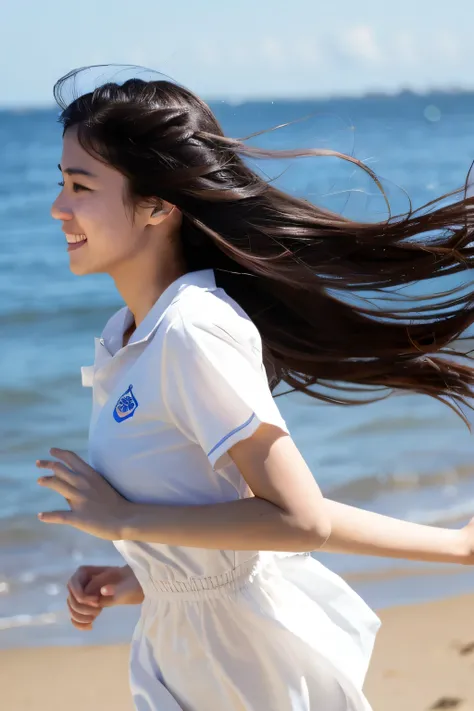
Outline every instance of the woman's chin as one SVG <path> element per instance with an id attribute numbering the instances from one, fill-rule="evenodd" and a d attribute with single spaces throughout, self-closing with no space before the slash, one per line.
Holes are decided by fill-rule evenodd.
<path id="1" fill-rule="evenodd" d="M 71 273 L 77 276 L 83 276 L 98 273 L 102 271 L 95 268 L 93 268 L 91 264 L 87 264 L 87 262 L 72 258 L 69 265 Z"/>

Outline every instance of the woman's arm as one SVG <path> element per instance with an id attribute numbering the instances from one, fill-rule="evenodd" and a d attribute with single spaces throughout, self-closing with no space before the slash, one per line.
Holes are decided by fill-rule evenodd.
<path id="1" fill-rule="evenodd" d="M 277 426 L 262 424 L 254 434 L 234 445 L 229 451 L 255 497 L 230 502 L 205 505 L 157 505 L 135 504 L 126 500 L 97 472 L 74 453 L 53 448 L 50 453 L 60 461 L 41 460 L 36 463 L 39 468 L 52 470 L 54 475 L 40 477 L 39 484 L 57 492 L 67 500 L 71 510 L 39 513 L 39 519 L 46 523 L 71 525 L 94 536 L 110 540 L 120 539 L 213 549 L 302 551 L 315 550 L 323 545 L 330 533 L 329 515 L 319 488 L 304 460 L 290 437 Z"/>
<path id="2" fill-rule="evenodd" d="M 325 503 L 330 516 L 331 526 L 331 534 L 323 548 L 326 552 L 347 553 L 432 562 L 473 564 L 474 530 L 472 524 L 460 530 L 439 528 L 400 520 L 326 499 Z"/>
<path id="3" fill-rule="evenodd" d="M 407 522 L 349 506 L 329 500 L 324 500 L 331 526 L 331 533 L 326 541 L 311 524 L 306 528 L 288 512 L 263 499 L 257 497 L 226 503 L 196 506 L 154 506 L 138 505 L 133 508 L 121 534 L 124 539 L 163 542 L 168 544 L 197 547 L 248 550 L 311 551 L 320 548 L 325 552 L 346 553 L 431 562 L 470 564 L 474 562 L 472 546 L 474 542 L 474 528 L 457 530 L 439 528 Z"/>
<path id="4" fill-rule="evenodd" d="M 253 497 L 225 503 L 196 506 L 181 506 L 131 505 L 129 517 L 122 530 L 122 537 L 126 539 L 216 549 L 300 551 L 311 551 L 321 547 L 330 535 L 329 516 L 320 489 L 293 441 L 277 427 L 264 424 L 250 437 L 238 443 L 228 451 L 253 493 Z"/>
<path id="5" fill-rule="evenodd" d="M 254 493 L 255 498 L 213 505 L 165 507 L 159 512 L 155 506 L 137 506 L 123 532 L 124 537 L 146 541 L 161 540 L 170 544 L 211 548 L 278 550 L 315 550 L 322 547 L 326 551 L 436 562 L 473 563 L 474 531 L 472 527 L 456 530 L 431 527 L 395 519 L 322 498 L 312 475 L 290 437 L 283 437 L 276 433 L 274 428 L 262 426 L 253 437 L 238 443 L 229 452 Z"/>
<path id="6" fill-rule="evenodd" d="M 252 435 L 236 444 L 228 451 L 255 497 L 226 503 L 178 506 L 133 504 L 124 499 L 94 470 L 75 454 L 61 450 L 50 450 L 63 463 L 46 461 L 37 462 L 41 468 L 52 469 L 55 476 L 40 478 L 41 484 L 62 494 L 68 501 L 72 511 L 58 511 L 41 514 L 40 519 L 47 523 L 69 524 L 100 538 L 132 540 L 211 549 L 302 551 L 323 550 L 426 561 L 474 563 L 474 524 L 455 530 L 436 528 L 401 521 L 324 499 L 310 471 L 292 439 L 276 426 L 263 425 Z"/>

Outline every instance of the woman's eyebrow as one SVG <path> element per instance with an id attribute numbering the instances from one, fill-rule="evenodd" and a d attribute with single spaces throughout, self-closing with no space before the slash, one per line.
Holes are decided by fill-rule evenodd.
<path id="1" fill-rule="evenodd" d="M 71 176 L 72 175 L 81 175 L 93 178 L 94 178 L 98 177 L 84 169 L 80 168 L 74 168 L 76 167 L 62 169 L 61 165 L 59 164 L 58 163 L 58 167 L 61 172 Z"/>

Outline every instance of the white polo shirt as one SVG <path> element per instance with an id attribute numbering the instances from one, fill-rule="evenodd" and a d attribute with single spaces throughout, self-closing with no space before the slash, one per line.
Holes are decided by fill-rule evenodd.
<path id="1" fill-rule="evenodd" d="M 219 503 L 247 497 L 251 494 L 241 474 L 227 453 L 230 447 L 253 434 L 261 423 L 271 423 L 288 432 L 270 391 L 262 358 L 262 342 L 257 328 L 236 302 L 217 286 L 212 269 L 183 275 L 168 287 L 136 330 L 126 347 L 122 347 L 123 334 L 134 318 L 127 308 L 121 309 L 109 320 L 100 339 L 96 339 L 94 366 L 82 368 L 83 385 L 93 387 L 93 407 L 90 428 L 89 461 L 124 497 L 135 502 L 185 505 Z M 121 541 L 115 543 L 143 583 L 143 576 L 168 580 L 221 574 L 250 559 L 252 552 L 220 551 Z"/>
<path id="2" fill-rule="evenodd" d="M 204 549 L 129 541 L 115 541 L 116 546 L 133 569 L 145 592 L 145 602 L 132 642 L 130 661 L 132 691 L 137 711 L 177 711 L 181 709 L 310 709 L 370 711 L 361 689 L 379 620 L 343 581 L 310 556 L 287 553 Z M 246 497 L 251 493 L 227 450 L 238 441 L 251 435 L 263 421 L 287 430 L 269 389 L 263 363 L 260 333 L 240 307 L 215 284 L 213 271 L 200 271 L 180 277 L 162 295 L 123 349 L 123 333 L 133 320 L 127 308 L 112 316 L 96 346 L 95 365 L 83 370 L 84 384 L 93 386 L 93 408 L 90 431 L 90 463 L 128 499 L 138 502 L 191 505 L 224 502 Z"/>

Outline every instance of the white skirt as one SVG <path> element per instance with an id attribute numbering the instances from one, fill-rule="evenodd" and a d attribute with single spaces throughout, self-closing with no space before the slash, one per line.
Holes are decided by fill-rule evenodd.
<path id="1" fill-rule="evenodd" d="M 380 620 L 354 591 L 340 578 L 309 555 L 263 553 L 245 565 L 225 575 L 178 583 L 155 581 L 147 586 L 141 617 L 132 640 L 130 669 L 132 693 L 137 711 L 367 711 L 371 708 L 361 691 Z"/>

